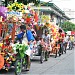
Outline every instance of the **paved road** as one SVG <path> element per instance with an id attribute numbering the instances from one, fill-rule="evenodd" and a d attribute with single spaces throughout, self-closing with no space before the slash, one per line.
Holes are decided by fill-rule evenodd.
<path id="1" fill-rule="evenodd" d="M 61 57 L 58 56 L 57 58 L 55 58 L 53 56 L 51 56 L 48 61 L 45 61 L 43 64 L 40 64 L 40 62 L 39 62 L 39 57 L 36 58 L 38 60 L 32 61 L 32 63 L 31 63 L 31 68 L 29 72 L 22 72 L 22 75 L 75 75 L 75 64 L 74 63 L 75 61 L 74 61 L 74 56 L 75 56 L 75 48 L 73 50 L 67 50 L 67 54 L 64 53 Z M 0 75 L 14 75 L 14 70 L 13 69 L 9 71 L 8 73 L 4 73 L 4 71 L 3 72 L 0 72 Z M 34 59 L 35 59 L 35 58 Z"/>

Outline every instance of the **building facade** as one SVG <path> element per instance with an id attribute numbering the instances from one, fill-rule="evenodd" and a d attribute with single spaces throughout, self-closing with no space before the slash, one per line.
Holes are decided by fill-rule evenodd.
<path id="1" fill-rule="evenodd" d="M 37 10 L 41 11 L 41 15 L 44 14 L 44 15 L 48 15 L 50 18 L 50 22 L 54 22 L 54 24 L 59 25 L 60 25 L 65 21 L 67 21 L 71 19 L 67 16 L 65 14 L 62 10 L 53 3 L 46 3 L 44 4 L 43 4 L 39 7 L 33 6 L 34 11 L 35 10 Z"/>

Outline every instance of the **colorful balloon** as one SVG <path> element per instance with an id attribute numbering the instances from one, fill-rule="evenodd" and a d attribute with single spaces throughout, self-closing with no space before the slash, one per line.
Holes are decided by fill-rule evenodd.
<path id="1" fill-rule="evenodd" d="M 2 16 L 5 20 L 7 17 L 7 8 L 3 6 L 0 6 L 0 16 Z"/>

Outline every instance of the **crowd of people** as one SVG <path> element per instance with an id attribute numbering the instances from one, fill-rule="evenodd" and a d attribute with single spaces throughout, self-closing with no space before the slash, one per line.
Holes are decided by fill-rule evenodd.
<path id="1" fill-rule="evenodd" d="M 28 65 L 27 71 L 28 70 L 29 70 L 31 55 L 36 52 L 37 48 L 36 50 L 37 46 L 41 45 L 44 51 L 48 53 L 49 57 L 52 51 L 54 53 L 53 51 L 57 51 L 55 50 L 57 46 L 58 47 L 57 45 L 59 45 L 58 52 L 60 57 L 63 53 L 63 52 L 67 53 L 66 52 L 67 49 L 71 49 L 74 48 L 75 36 L 73 35 L 67 35 L 67 33 L 64 33 L 64 35 L 62 34 L 63 30 L 61 29 L 58 30 L 58 34 L 59 32 L 58 36 L 58 40 L 56 42 L 54 38 L 55 35 L 54 35 L 48 32 L 50 31 L 46 30 L 45 29 L 44 33 L 41 34 L 41 37 L 39 34 L 41 33 L 37 34 L 38 31 L 35 30 L 34 26 L 30 25 L 31 24 L 19 23 L 21 24 L 17 27 L 20 29 L 18 33 L 19 34 L 16 34 L 14 43 L 24 44 L 28 45 L 29 48 L 28 49 L 26 52 L 27 56 L 27 60 L 29 64 Z M 12 45 L 13 42 L 8 40 L 10 38 L 7 38 L 6 41 L 6 45 Z"/>
<path id="2" fill-rule="evenodd" d="M 28 44 L 30 49 L 30 53 L 28 54 L 31 54 L 27 56 L 29 56 L 29 60 L 30 58 L 31 55 L 34 51 L 35 53 L 35 48 L 33 48 L 37 46 L 35 45 L 40 45 L 41 44 L 43 48 L 43 50 L 48 51 L 49 52 L 49 56 L 50 55 L 50 51 L 52 51 L 52 49 L 54 46 L 55 45 L 54 42 L 58 44 L 59 44 L 59 48 L 60 46 L 59 51 L 59 56 L 61 56 L 61 53 L 62 55 L 64 51 L 66 53 L 67 48 L 68 49 L 72 49 L 74 47 L 74 43 L 75 39 L 74 35 L 67 35 L 67 34 L 66 32 L 63 36 L 62 33 L 62 29 L 59 29 L 58 33 L 59 31 L 59 35 L 57 36 L 59 36 L 59 40 L 56 42 L 54 40 L 52 36 L 54 35 L 51 34 L 47 31 L 46 30 L 44 34 L 41 34 L 41 36 L 37 35 L 37 33 L 34 28 L 30 25 L 21 25 L 20 27 L 21 31 L 17 36 L 17 41 L 18 39 L 19 43 L 27 43 Z M 30 60 L 27 61 L 31 62 L 30 61 Z"/>

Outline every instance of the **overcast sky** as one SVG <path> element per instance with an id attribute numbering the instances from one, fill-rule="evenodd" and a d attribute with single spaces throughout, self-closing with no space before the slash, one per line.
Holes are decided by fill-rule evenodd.
<path id="1" fill-rule="evenodd" d="M 52 1 L 54 3 L 63 10 L 66 9 L 68 9 L 75 10 L 75 0 L 52 0 Z M 51 0 L 42 0 L 40 1 L 45 1 L 46 2 L 51 1 Z"/>
<path id="2" fill-rule="evenodd" d="M 58 7 L 64 11 L 65 11 L 65 14 L 71 18 L 75 18 L 75 0 L 52 0 L 52 1 L 52 4 L 53 3 L 58 6 Z M 42 0 L 40 1 L 45 1 L 46 2 L 51 1 L 51 0 Z M 68 11 L 69 11 L 69 12 L 68 13 Z"/>

